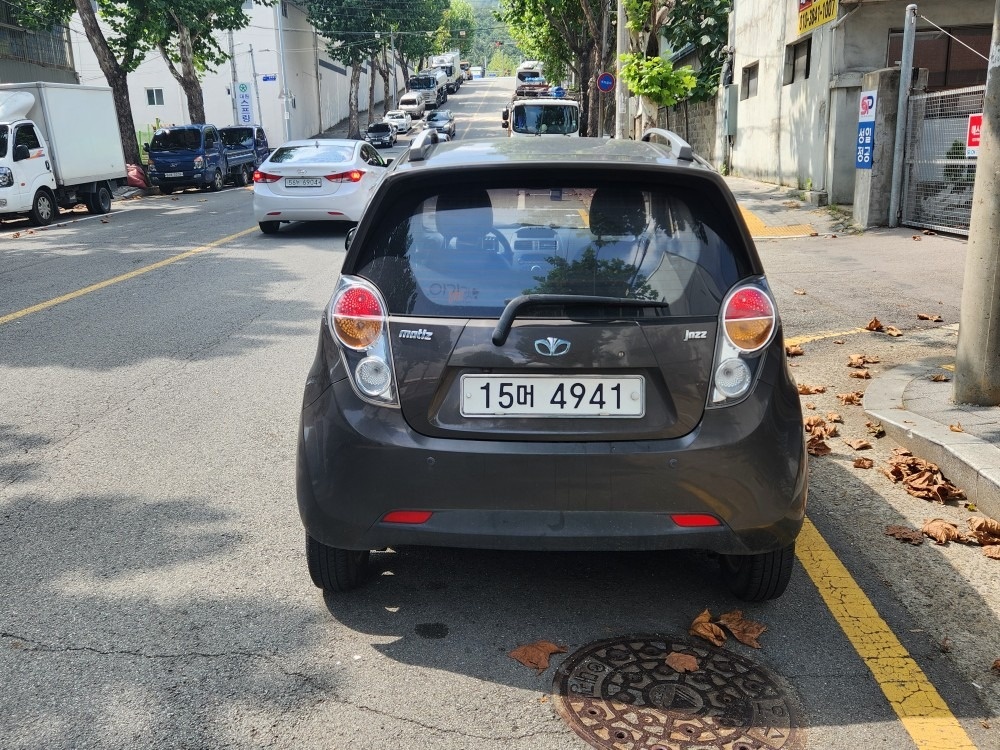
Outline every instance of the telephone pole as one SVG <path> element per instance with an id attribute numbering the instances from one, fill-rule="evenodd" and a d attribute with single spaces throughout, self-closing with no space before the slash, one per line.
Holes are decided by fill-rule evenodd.
<path id="1" fill-rule="evenodd" d="M 996 1 L 975 182 L 966 257 L 955 375 L 954 398 L 956 402 L 983 405 L 1000 405 L 1000 276 L 1000 0 Z"/>

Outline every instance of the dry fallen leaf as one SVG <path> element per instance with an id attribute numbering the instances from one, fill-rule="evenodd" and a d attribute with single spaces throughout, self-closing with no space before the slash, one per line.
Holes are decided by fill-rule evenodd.
<path id="1" fill-rule="evenodd" d="M 550 699 L 548 695 L 543 695 L 539 697 L 538 702 L 541 703 L 547 703 Z"/>
<path id="2" fill-rule="evenodd" d="M 704 639 L 716 646 L 722 646 L 726 639 L 725 633 L 719 626 L 712 623 L 710 611 L 706 608 L 691 624 L 688 634 Z"/>
<path id="3" fill-rule="evenodd" d="M 872 447 L 871 443 L 865 439 L 861 438 L 857 438 L 855 439 L 844 439 L 844 442 L 850 447 L 855 450 L 864 450 L 871 449 Z"/>
<path id="4" fill-rule="evenodd" d="M 801 346 L 797 345 L 789 345 L 785 347 L 787 357 L 788 356 L 800 356 L 804 354 L 804 351 Z"/>
<path id="5" fill-rule="evenodd" d="M 819 436 L 814 436 L 807 441 L 807 451 L 810 455 L 821 456 L 830 454 L 832 451 L 822 438 Z"/>
<path id="6" fill-rule="evenodd" d="M 865 369 L 861 369 L 859 370 L 855 370 L 849 373 L 849 377 L 859 379 L 871 379 L 871 375 L 869 371 Z"/>
<path id="7" fill-rule="evenodd" d="M 964 508 L 969 511 L 972 512 L 977 512 L 978 510 L 977 506 L 974 503 L 968 502 L 964 504 Z"/>
<path id="8" fill-rule="evenodd" d="M 993 662 L 991 669 L 1000 672 L 1000 657 Z"/>
<path id="9" fill-rule="evenodd" d="M 841 345 L 845 344 L 845 341 L 841 340 L 834 340 L 833 343 L 837 345 Z"/>
<path id="10" fill-rule="evenodd" d="M 807 294 L 805 290 L 797 289 L 793 289 L 794 294 L 802 296 Z"/>
<path id="11" fill-rule="evenodd" d="M 826 392 L 826 386 L 815 386 L 804 384 L 799 384 L 797 387 L 799 395 L 810 395 L 824 393 Z"/>
<path id="12" fill-rule="evenodd" d="M 701 668 L 697 658 L 691 655 L 673 651 L 665 658 L 665 663 L 677 672 L 681 673 L 694 672 Z"/>
<path id="13" fill-rule="evenodd" d="M 884 327 L 877 317 L 873 317 L 865 327 L 867 330 L 876 332 L 881 331 L 885 328 Z"/>
<path id="14" fill-rule="evenodd" d="M 814 410 L 816 409 L 816 405 L 814 403 L 808 402 L 803 405 L 807 409 Z"/>
<path id="15" fill-rule="evenodd" d="M 873 364 L 880 363 L 880 359 L 875 356 L 870 356 L 866 354 L 850 354 L 847 366 L 854 368 L 863 368 L 867 364 Z"/>
<path id="16" fill-rule="evenodd" d="M 959 537 L 958 527 L 942 519 L 926 519 L 922 529 L 922 533 L 931 538 L 939 545 L 943 545 L 950 541 L 956 541 Z"/>
<path id="17" fill-rule="evenodd" d="M 915 241 L 922 241 L 922 237 L 919 235 L 913 235 L 912 238 Z"/>
<path id="18" fill-rule="evenodd" d="M 928 378 L 933 382 L 949 382 L 950 378 L 948 376 L 938 373 L 940 374 L 934 374 Z"/>
<path id="19" fill-rule="evenodd" d="M 961 433 L 965 431 L 964 430 L 959 422 L 955 424 L 949 424 L 949 431 Z"/>
<path id="20" fill-rule="evenodd" d="M 928 229 L 924 229 L 922 233 L 927 236 L 935 236 L 936 232 L 933 231 Z"/>
<path id="21" fill-rule="evenodd" d="M 20 236 L 20 232 L 16 232 L 11 235 L 13 239 L 14 238 L 19 238 Z"/>
<path id="22" fill-rule="evenodd" d="M 917 313 L 917 320 L 925 320 L 933 322 L 942 322 L 943 320 L 941 315 L 937 314 Z"/>
<path id="23" fill-rule="evenodd" d="M 946 635 L 941 639 L 938 645 L 939 650 L 943 653 L 947 653 L 951 651 L 952 645 L 951 639 Z"/>
<path id="24" fill-rule="evenodd" d="M 539 675 L 548 669 L 550 656 L 555 653 L 566 653 L 566 647 L 560 646 L 547 641 L 537 641 L 537 642 L 520 646 L 510 652 L 509 656 L 525 666 L 536 669 Z"/>
<path id="25" fill-rule="evenodd" d="M 866 427 L 869 434 L 877 439 L 884 437 L 886 434 L 885 430 L 881 422 L 876 423 L 871 421 L 866 421 Z"/>
<path id="26" fill-rule="evenodd" d="M 1000 522 L 994 519 L 986 517 L 976 517 L 967 519 L 968 527 L 979 543 L 985 546 L 1000 544 Z"/>
<path id="27" fill-rule="evenodd" d="M 874 467 L 874 462 L 872 459 L 864 457 L 858 457 L 853 463 L 854 468 L 869 469 Z"/>
<path id="28" fill-rule="evenodd" d="M 830 411 L 826 415 L 826 419 L 828 422 L 843 423 L 843 420 L 840 414 Z"/>
<path id="29" fill-rule="evenodd" d="M 767 629 L 767 625 L 743 618 L 742 610 L 735 610 L 721 615 L 716 621 L 727 628 L 738 641 L 753 648 L 762 648 L 757 640 Z"/>
<path id="30" fill-rule="evenodd" d="M 803 418 L 804 429 L 808 432 L 812 432 L 818 428 L 825 426 L 825 421 L 817 415 L 810 415 Z"/>
<path id="31" fill-rule="evenodd" d="M 856 391 L 854 392 L 841 394 L 837 394 L 837 397 L 843 405 L 861 405 L 864 393 L 860 391 Z"/>
<path id="32" fill-rule="evenodd" d="M 895 337 L 901 337 L 904 333 L 899 329 L 893 326 L 889 326 L 885 328 L 885 332 L 890 336 Z"/>
<path id="33" fill-rule="evenodd" d="M 993 559 L 1000 560 L 1000 544 L 996 545 L 989 545 L 983 546 L 983 553 L 987 558 Z"/>
<path id="34" fill-rule="evenodd" d="M 920 546 L 923 542 L 923 535 L 920 531 L 903 526 L 897 525 L 888 525 L 885 530 L 885 535 L 893 537 L 901 541 L 905 541 L 915 546 Z"/>
<path id="35" fill-rule="evenodd" d="M 105 219 L 101 219 L 101 223 L 107 224 L 110 223 L 110 220 Z"/>

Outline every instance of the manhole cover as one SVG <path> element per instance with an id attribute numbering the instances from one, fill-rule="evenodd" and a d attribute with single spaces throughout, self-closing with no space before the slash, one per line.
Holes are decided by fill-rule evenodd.
<path id="1" fill-rule="evenodd" d="M 719 647 L 668 636 L 636 636 L 591 643 L 565 658 L 554 678 L 555 704 L 560 715 L 580 737 L 594 747 L 629 750 L 799 750 L 801 733 L 792 723 L 794 705 L 767 671 L 749 660 Z M 681 674 L 666 664 L 664 659 L 674 651 L 697 658 L 699 670 Z"/>

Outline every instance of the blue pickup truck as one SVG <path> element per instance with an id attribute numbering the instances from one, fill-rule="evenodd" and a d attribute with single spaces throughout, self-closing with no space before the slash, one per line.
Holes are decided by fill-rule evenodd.
<path id="1" fill-rule="evenodd" d="M 232 181 L 239 185 L 249 184 L 257 163 L 255 149 L 227 146 L 218 128 L 209 124 L 192 124 L 162 128 L 155 131 L 150 142 L 142 146 L 147 154 L 147 173 L 152 184 L 159 187 L 161 193 L 169 194 L 179 189 L 194 187 L 215 191 L 220 191 L 227 181 Z"/>
<path id="2" fill-rule="evenodd" d="M 253 168 L 256 169 L 269 155 L 271 150 L 265 133 L 262 127 L 258 125 L 234 125 L 220 128 L 220 134 L 228 153 L 249 149 L 254 152 L 254 159 Z"/>

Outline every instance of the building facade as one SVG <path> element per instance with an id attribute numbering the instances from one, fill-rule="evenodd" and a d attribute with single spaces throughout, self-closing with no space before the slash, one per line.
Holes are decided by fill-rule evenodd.
<path id="1" fill-rule="evenodd" d="M 17 83 L 35 81 L 62 83 L 77 83 L 78 79 L 73 60 L 69 29 L 61 26 L 45 31 L 28 30 L 19 25 L 11 4 L 5 0 L 0 0 L 0 83 Z"/>

